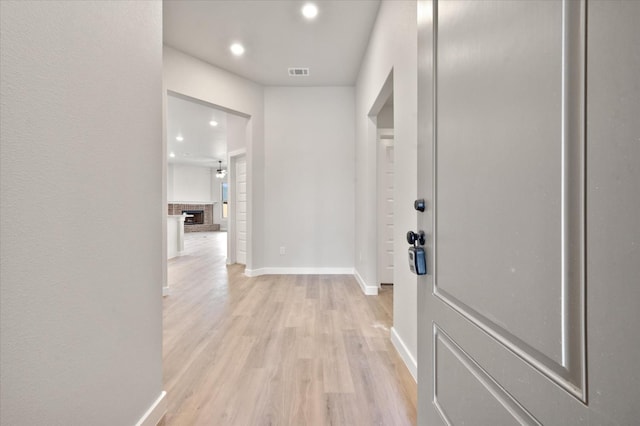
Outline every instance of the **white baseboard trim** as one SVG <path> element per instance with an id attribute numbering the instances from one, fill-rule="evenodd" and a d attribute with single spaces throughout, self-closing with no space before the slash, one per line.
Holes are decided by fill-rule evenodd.
<path id="1" fill-rule="evenodd" d="M 160 395 L 147 411 L 142 417 L 136 424 L 136 426 L 156 426 L 160 421 L 166 413 L 167 409 L 166 395 L 166 391 L 162 391 Z"/>
<path id="2" fill-rule="evenodd" d="M 374 286 L 366 284 L 366 283 L 357 270 L 354 270 L 353 273 L 364 294 L 367 295 L 378 295 L 378 290 L 379 290 L 378 286 Z"/>
<path id="3" fill-rule="evenodd" d="M 417 361 L 410 352 L 404 342 L 398 334 L 394 327 L 391 327 L 390 332 L 390 338 L 393 345 L 396 349 L 404 362 L 415 381 L 417 382 Z"/>
<path id="4" fill-rule="evenodd" d="M 168 286 L 164 286 L 163 288 L 162 286 L 162 296 L 166 296 L 170 294 L 170 290 Z"/>
<path id="5" fill-rule="evenodd" d="M 248 277 L 256 277 L 262 275 L 264 274 L 260 272 L 263 270 L 261 269 L 254 269 L 256 270 L 249 269 L 245 267 L 244 274 Z"/>
<path id="6" fill-rule="evenodd" d="M 265 267 L 267 268 L 252 269 L 254 270 L 245 269 L 245 275 L 249 277 L 254 277 L 264 275 L 352 275 L 354 272 L 353 268 L 343 268 L 321 267 Z"/>

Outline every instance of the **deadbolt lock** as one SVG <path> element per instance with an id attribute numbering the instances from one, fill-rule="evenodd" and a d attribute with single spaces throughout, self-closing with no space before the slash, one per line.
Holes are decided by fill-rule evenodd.
<path id="1" fill-rule="evenodd" d="M 415 246 L 420 245 L 424 245 L 425 243 L 425 233 L 422 231 L 418 231 L 417 233 L 412 231 L 408 231 L 406 236 L 407 240 L 408 243 Z"/>

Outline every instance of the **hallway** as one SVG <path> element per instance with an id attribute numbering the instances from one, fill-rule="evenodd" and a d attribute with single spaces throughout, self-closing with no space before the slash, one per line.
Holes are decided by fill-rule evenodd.
<path id="1" fill-rule="evenodd" d="M 364 296 L 353 277 L 344 275 L 287 275 L 247 278 L 239 265 L 225 266 L 226 233 L 211 232 L 185 234 L 185 255 L 169 261 L 170 296 L 164 298 L 163 323 L 163 354 L 164 384 L 169 405 L 164 425 L 226 424 L 231 425 L 291 424 L 300 425 L 343 425 L 407 425 L 416 423 L 416 384 L 390 342 L 388 329 L 391 325 L 392 289 L 382 289 L 380 296 Z"/>

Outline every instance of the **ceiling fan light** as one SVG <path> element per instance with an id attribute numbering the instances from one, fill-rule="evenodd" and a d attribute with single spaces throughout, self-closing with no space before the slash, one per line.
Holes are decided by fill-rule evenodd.
<path id="1" fill-rule="evenodd" d="M 222 179 L 226 176 L 227 170 L 223 170 L 221 165 L 221 161 L 219 159 L 219 167 L 216 171 L 216 178 L 218 178 Z"/>

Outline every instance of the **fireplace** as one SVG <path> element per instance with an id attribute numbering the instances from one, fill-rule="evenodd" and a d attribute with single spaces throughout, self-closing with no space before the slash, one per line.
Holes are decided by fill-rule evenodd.
<path id="1" fill-rule="evenodd" d="M 198 232 L 212 232 L 220 230 L 220 225 L 214 223 L 214 203 L 207 204 L 168 203 L 168 207 L 167 211 L 168 215 L 178 215 L 187 214 L 193 217 L 186 217 L 184 229 L 185 233 Z"/>
<path id="2" fill-rule="evenodd" d="M 193 216 L 191 217 L 186 217 L 185 220 L 185 225 L 199 225 L 204 224 L 204 210 L 182 210 L 182 214 L 191 215 Z"/>

